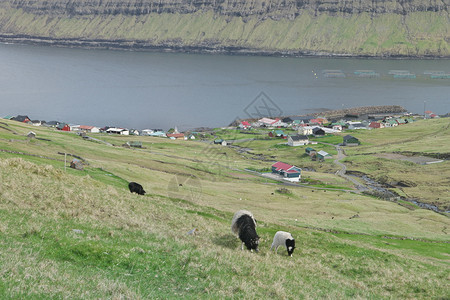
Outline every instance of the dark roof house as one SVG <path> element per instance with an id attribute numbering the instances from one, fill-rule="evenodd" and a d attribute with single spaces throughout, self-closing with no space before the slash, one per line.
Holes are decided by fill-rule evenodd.
<path id="1" fill-rule="evenodd" d="M 343 137 L 343 145 L 346 146 L 351 146 L 360 145 L 360 141 L 357 138 L 350 135 L 347 135 Z"/>
<path id="2" fill-rule="evenodd" d="M 323 136 L 325 135 L 325 131 L 319 127 L 315 127 L 314 129 L 313 127 L 313 135 L 316 136 Z"/>

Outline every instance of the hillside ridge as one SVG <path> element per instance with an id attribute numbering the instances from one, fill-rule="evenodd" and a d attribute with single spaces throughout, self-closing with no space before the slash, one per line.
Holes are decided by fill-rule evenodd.
<path id="1" fill-rule="evenodd" d="M 45 1 L 41 0 L 23 1 L 6 0 L 0 4 L 0 41 L 7 42 L 35 43 L 74 47 L 169 51 L 301 56 L 305 55 L 324 56 L 403 57 L 450 57 L 450 28 L 448 5 L 445 1 L 314 1 L 189 1 L 185 0 L 163 1 L 73 1 L 61 0 Z"/>

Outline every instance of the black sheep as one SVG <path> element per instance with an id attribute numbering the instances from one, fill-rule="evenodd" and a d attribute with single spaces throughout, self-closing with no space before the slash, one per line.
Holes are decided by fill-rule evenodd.
<path id="1" fill-rule="evenodd" d="M 257 252 L 260 250 L 258 249 L 259 243 L 259 237 L 256 232 L 256 222 L 251 212 L 244 210 L 240 210 L 233 216 L 231 228 L 232 232 L 242 241 L 241 249 L 243 250 L 244 243 L 248 250 L 252 251 L 253 249 Z"/>
<path id="2" fill-rule="evenodd" d="M 130 182 L 128 186 L 131 193 L 136 193 L 140 195 L 145 195 L 146 192 L 145 191 L 141 185 L 135 182 Z"/>

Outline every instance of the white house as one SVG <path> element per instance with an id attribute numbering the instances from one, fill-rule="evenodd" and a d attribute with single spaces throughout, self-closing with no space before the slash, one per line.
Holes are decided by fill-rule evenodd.
<path id="1" fill-rule="evenodd" d="M 152 134 L 153 132 L 154 134 L 154 130 L 150 129 L 145 129 L 143 130 L 142 131 L 142 135 L 147 136 Z"/>
<path id="2" fill-rule="evenodd" d="M 299 127 L 298 128 L 298 134 L 301 135 L 312 135 L 313 133 L 313 128 L 315 127 L 307 126 L 301 126 Z"/>
<path id="3" fill-rule="evenodd" d="M 93 126 L 83 125 L 79 125 L 79 130 L 86 132 L 94 133 L 98 133 L 100 132 L 100 128 Z"/>
<path id="4" fill-rule="evenodd" d="M 106 130 L 106 133 L 113 134 L 125 135 L 129 135 L 129 130 L 122 128 L 110 128 Z"/>
<path id="5" fill-rule="evenodd" d="M 290 146 L 298 146 L 307 145 L 309 142 L 309 140 L 307 136 L 305 135 L 300 135 L 290 136 L 289 134 L 287 144 Z"/>

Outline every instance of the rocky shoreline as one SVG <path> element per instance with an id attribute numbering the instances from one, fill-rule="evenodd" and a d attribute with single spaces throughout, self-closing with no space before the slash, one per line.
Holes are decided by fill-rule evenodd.
<path id="1" fill-rule="evenodd" d="M 450 59 L 450 56 L 442 56 L 428 55 L 418 56 L 391 54 L 387 53 L 382 55 L 363 55 L 347 53 L 335 53 L 323 51 L 289 51 L 269 50 L 255 49 L 240 47 L 218 47 L 214 45 L 190 46 L 180 46 L 175 43 L 159 44 L 152 44 L 148 41 L 140 40 L 122 40 L 118 39 L 114 40 L 100 39 L 79 39 L 55 38 L 17 34 L 0 34 L 0 43 L 9 44 L 19 44 L 43 46 L 48 46 L 85 49 L 97 49 L 154 52 L 184 53 L 207 54 L 232 55 L 263 56 L 280 57 L 309 57 L 334 58 L 382 59 Z"/>
<path id="2" fill-rule="evenodd" d="M 383 105 L 381 106 L 368 106 L 358 107 L 336 110 L 331 110 L 319 112 L 308 114 L 308 116 L 319 117 L 324 117 L 330 120 L 336 120 L 344 118 L 359 118 L 366 119 L 372 115 L 379 115 L 381 114 L 392 115 L 402 114 L 408 111 L 401 106 L 395 105 Z M 233 122 L 228 126 L 238 126 L 241 121 L 255 122 L 259 119 L 240 119 Z M 289 115 L 285 116 L 276 116 L 281 119 L 286 118 L 297 118 L 308 117 L 305 115 Z"/>

